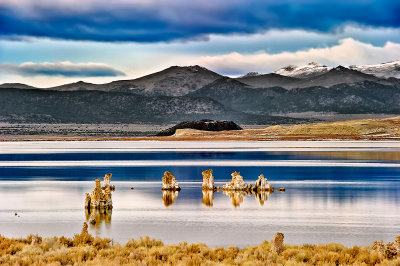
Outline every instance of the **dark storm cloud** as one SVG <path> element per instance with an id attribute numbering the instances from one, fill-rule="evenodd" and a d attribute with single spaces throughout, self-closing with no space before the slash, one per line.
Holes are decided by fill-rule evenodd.
<path id="1" fill-rule="evenodd" d="M 93 63 L 82 63 L 76 64 L 68 62 L 59 62 L 57 63 L 25 63 L 18 65 L 13 64 L 5 63 L 0 64 L 0 68 L 2 72 L 6 72 L 23 76 L 35 76 L 39 75 L 52 76 L 79 77 L 105 77 L 122 76 L 126 74 L 105 64 Z"/>
<path id="2" fill-rule="evenodd" d="M 117 0 L 113 1 L 97 0 L 61 0 L 57 1 L 43 0 L 1 0 L 0 5 L 0 38 L 13 39 L 32 37 L 43 37 L 73 40 L 82 40 L 116 42 L 152 42 L 199 39 L 204 38 L 213 33 L 223 34 L 242 33 L 252 33 L 273 28 L 278 29 L 301 29 L 321 31 L 330 31 L 343 24 L 350 23 L 376 27 L 400 27 L 400 0 L 363 0 L 359 1 L 327 0 L 273 0 L 269 1 L 253 0 L 228 0 L 212 1 L 198 0 L 194 1 L 180 0 L 163 1 L 159 0 Z"/>

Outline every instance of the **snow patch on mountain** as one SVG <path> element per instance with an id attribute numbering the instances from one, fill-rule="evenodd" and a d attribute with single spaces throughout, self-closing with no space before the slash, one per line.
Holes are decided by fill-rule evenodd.
<path id="1" fill-rule="evenodd" d="M 304 79 L 318 76 L 325 73 L 329 71 L 334 68 L 323 65 L 320 65 L 314 62 L 312 62 L 304 66 L 300 66 L 290 65 L 286 67 L 280 69 L 274 72 L 274 73 L 282 75 L 287 76 Z M 400 78 L 400 60 L 374 65 L 369 65 L 359 66 L 353 65 L 349 66 L 349 69 L 356 70 L 363 73 L 373 75 L 380 78 L 388 78 L 392 77 L 396 78 Z"/>
<path id="2" fill-rule="evenodd" d="M 332 69 L 331 67 L 328 67 L 324 65 L 320 65 L 314 62 L 311 62 L 307 64 L 308 65 L 297 67 L 299 66 L 290 65 L 274 72 L 275 73 L 281 75 L 287 76 L 304 79 L 307 78 L 314 77 L 325 73 Z"/>
<path id="3" fill-rule="evenodd" d="M 400 78 L 400 60 L 396 60 L 398 61 L 394 61 L 375 65 L 355 66 L 353 65 L 348 68 L 353 69 L 367 74 L 371 74 L 382 78 L 388 78 L 392 77 L 396 78 Z"/>

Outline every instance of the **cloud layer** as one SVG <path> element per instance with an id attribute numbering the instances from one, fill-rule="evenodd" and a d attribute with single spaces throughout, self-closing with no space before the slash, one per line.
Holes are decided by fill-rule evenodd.
<path id="1" fill-rule="evenodd" d="M 121 76 L 126 75 L 122 72 L 105 64 L 99 63 L 80 63 L 76 64 L 69 62 L 45 63 L 34 63 L 28 62 L 19 65 L 6 63 L 0 63 L 0 69 L 4 72 L 12 74 L 16 74 L 22 76 L 52 76 L 75 77 L 110 77 Z"/>
<path id="2" fill-rule="evenodd" d="M 210 68 L 220 73 L 224 73 L 230 75 L 239 75 L 251 71 L 255 71 L 264 73 L 268 73 L 290 64 L 299 65 L 304 65 L 309 62 L 313 61 L 331 66 L 356 64 L 356 65 L 381 63 L 400 59 L 400 43 L 387 42 L 384 46 L 374 46 L 370 44 L 357 41 L 351 38 L 347 38 L 339 41 L 339 44 L 330 47 L 320 48 L 313 48 L 305 50 L 293 52 L 283 52 L 274 54 L 270 54 L 265 52 L 261 52 L 246 54 L 236 52 L 222 55 L 212 56 L 203 56 L 193 61 L 193 63 L 199 64 Z"/>
<path id="3" fill-rule="evenodd" d="M 73 0 L 0 0 L 0 34 L 2 38 L 15 39 L 30 37 L 45 37 L 72 40 L 84 40 L 116 42 L 154 42 L 180 40 L 207 39 L 210 34 L 228 34 L 253 33 L 270 29 L 301 29 L 321 31 L 328 31 L 348 23 L 378 27 L 400 27 L 400 2 L 396 0 L 367 1 L 359 0 L 352 1 L 344 0 L 273 0 L 269 1 L 259 0 L 225 0 L 213 1 L 195 0 L 191 1 L 183 0 L 116 0 L 112 1 L 100 0 L 87 0 L 83 1 Z"/>

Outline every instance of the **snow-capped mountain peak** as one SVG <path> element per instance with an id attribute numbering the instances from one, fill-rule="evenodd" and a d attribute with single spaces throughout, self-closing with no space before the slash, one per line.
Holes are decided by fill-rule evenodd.
<path id="1" fill-rule="evenodd" d="M 274 73 L 282 75 L 287 76 L 304 79 L 321 75 L 333 69 L 332 67 L 328 67 L 324 65 L 320 65 L 314 62 L 311 62 L 306 65 L 302 66 L 298 66 L 290 65 L 280 69 L 274 72 Z M 362 66 L 350 65 L 348 68 L 352 70 L 356 70 L 363 73 L 373 75 L 377 77 L 384 78 L 388 78 L 392 77 L 400 79 L 400 60 L 374 65 L 366 65 Z"/>
<path id="2" fill-rule="evenodd" d="M 277 74 L 298 78 L 303 78 L 301 79 L 317 76 L 325 73 L 332 69 L 331 67 L 328 67 L 324 65 L 320 65 L 314 62 L 311 62 L 306 65 L 302 66 L 289 65 L 274 72 Z"/>
<path id="3" fill-rule="evenodd" d="M 353 65 L 348 68 L 359 71 L 367 74 L 371 74 L 376 76 L 378 77 L 387 78 L 392 77 L 396 78 L 400 78 L 400 60 L 396 60 L 398 61 L 395 61 L 373 65 L 355 66 Z"/>

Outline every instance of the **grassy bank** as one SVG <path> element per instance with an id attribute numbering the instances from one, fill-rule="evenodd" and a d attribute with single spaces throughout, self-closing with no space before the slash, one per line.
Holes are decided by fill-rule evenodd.
<path id="1" fill-rule="evenodd" d="M 340 264 L 345 265 L 353 264 L 358 265 L 373 265 L 377 264 L 388 265 L 400 265 L 399 243 L 400 236 L 396 237 L 398 241 L 385 244 L 381 242 L 376 242 L 370 246 L 362 247 L 356 246 L 349 248 L 339 244 L 297 245 L 299 246 L 283 245 L 283 251 L 279 254 L 273 250 L 271 242 L 265 241 L 257 246 L 251 246 L 241 249 L 234 247 L 224 247 L 211 248 L 203 244 L 188 244 L 184 242 L 177 245 L 165 245 L 160 241 L 147 237 L 136 240 L 132 239 L 124 245 L 116 244 L 109 239 L 94 238 L 84 230 L 81 234 L 77 234 L 72 238 L 61 237 L 43 238 L 31 235 L 23 239 L 13 239 L 0 236 L 0 265 L 41 265 L 45 264 L 56 265 L 121 265 L 125 264 L 138 265 L 264 265 L 336 265 Z"/>

